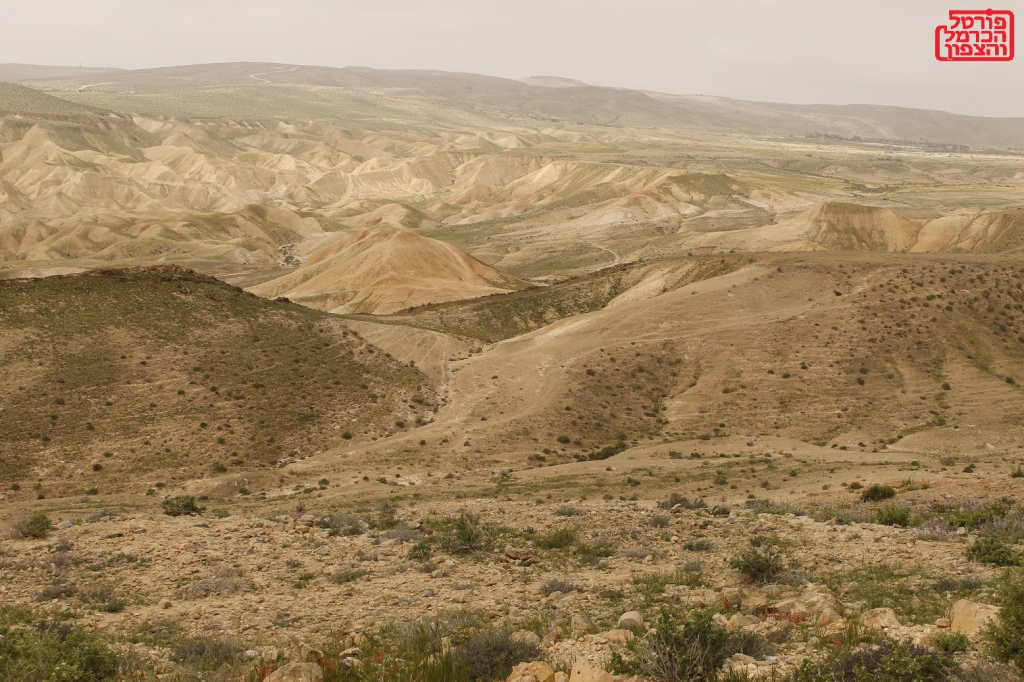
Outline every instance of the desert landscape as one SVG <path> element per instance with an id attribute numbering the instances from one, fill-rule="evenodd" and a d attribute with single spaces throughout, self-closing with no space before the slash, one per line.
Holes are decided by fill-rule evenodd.
<path id="1" fill-rule="evenodd" d="M 986 118 L 884 106 L 789 105 L 601 87 L 553 76 L 513 80 L 472 74 L 245 62 L 130 70 L 0 64 L 0 234 L 0 523 L 0 679 L 27 680 L 590 682 L 1021 680 L 1024 663 L 1024 118 Z"/>

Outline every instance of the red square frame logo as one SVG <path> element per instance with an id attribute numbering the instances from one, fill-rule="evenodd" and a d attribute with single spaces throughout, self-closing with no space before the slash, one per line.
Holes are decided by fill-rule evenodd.
<path id="1" fill-rule="evenodd" d="M 1014 15 L 1012 11 L 986 9 L 982 10 L 949 10 L 949 25 L 938 25 L 935 30 L 935 56 L 937 60 L 949 62 L 1010 61 L 1014 58 Z"/>

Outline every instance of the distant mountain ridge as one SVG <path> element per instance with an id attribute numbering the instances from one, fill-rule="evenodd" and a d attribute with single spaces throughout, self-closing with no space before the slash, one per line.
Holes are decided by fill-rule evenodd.
<path id="1" fill-rule="evenodd" d="M 270 63 L 236 62 L 73 74 L 55 72 L 24 82 L 67 98 L 93 98 L 88 103 L 116 110 L 129 105 L 114 95 L 132 92 L 134 110 L 154 114 L 174 93 L 189 90 L 189 95 L 174 102 L 173 114 L 201 116 L 238 115 L 247 110 L 255 115 L 286 116 L 297 98 L 318 104 L 309 110 L 314 114 L 391 119 L 412 114 L 412 121 L 441 117 L 447 122 L 476 119 L 491 122 L 562 123 L 619 127 L 643 127 L 801 136 L 814 134 L 989 148 L 1024 148 L 1024 118 L 990 118 L 880 105 L 801 105 L 755 102 L 700 95 L 680 95 L 596 86 L 556 76 L 530 77 L 517 80 L 475 74 L 426 70 L 385 70 L 355 66 L 341 68 Z M 280 86 L 277 105 L 257 95 L 259 86 Z M 332 95 L 309 91 L 316 88 L 338 89 Z M 377 99 L 386 90 L 388 98 Z"/>

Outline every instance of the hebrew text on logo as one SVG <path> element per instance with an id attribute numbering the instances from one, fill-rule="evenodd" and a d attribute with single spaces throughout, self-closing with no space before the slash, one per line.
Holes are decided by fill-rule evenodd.
<path id="1" fill-rule="evenodd" d="M 950 24 L 936 26 L 935 39 L 935 56 L 940 61 L 1011 61 L 1014 56 L 1014 16 L 1011 11 L 988 9 L 984 10 L 949 10 Z"/>

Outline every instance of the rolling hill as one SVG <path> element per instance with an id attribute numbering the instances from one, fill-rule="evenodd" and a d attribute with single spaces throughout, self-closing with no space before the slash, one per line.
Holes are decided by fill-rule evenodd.
<path id="1" fill-rule="evenodd" d="M 381 222 L 344 237 L 311 253 L 301 266 L 293 272 L 251 288 L 252 292 L 269 298 L 284 297 L 307 306 L 334 313 L 389 313 L 426 304 L 476 298 L 523 287 L 525 283 L 506 276 L 472 258 L 451 245 L 424 237 L 395 223 Z"/>
<path id="2" fill-rule="evenodd" d="M 340 319 L 300 306 L 264 300 L 209 277 L 174 266 L 122 270 L 99 270 L 84 274 L 40 279 L 0 281 L 0 476 L 6 483 L 19 482 L 27 495 L 34 480 L 54 480 L 39 491 L 48 495 L 79 494 L 93 488 L 109 493 L 163 481 L 195 479 L 219 473 L 210 467 L 217 462 L 231 471 L 254 476 L 278 464 L 334 446 L 396 431 L 395 421 L 411 424 L 416 417 L 402 400 L 418 393 L 428 405 L 434 389 L 423 374 L 368 345 Z"/>

